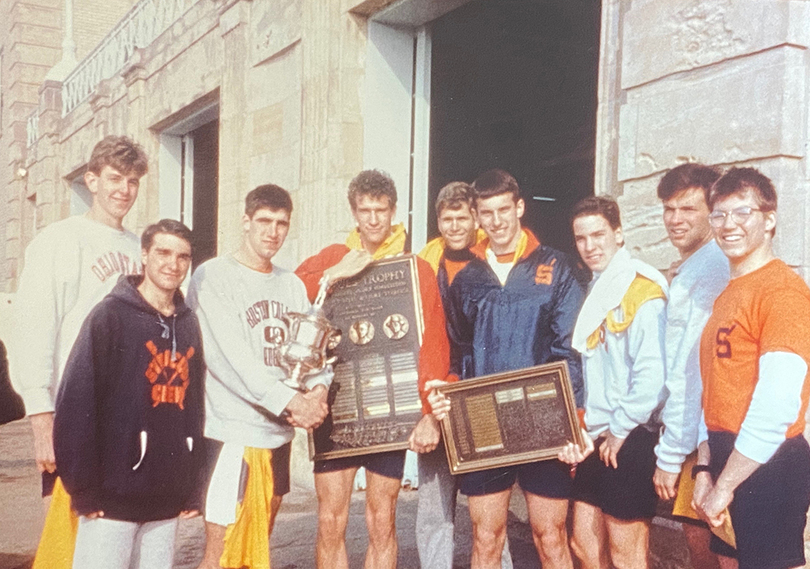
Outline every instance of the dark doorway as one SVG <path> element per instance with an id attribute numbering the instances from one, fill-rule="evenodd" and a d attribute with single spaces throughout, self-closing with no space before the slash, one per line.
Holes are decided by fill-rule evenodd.
<path id="1" fill-rule="evenodd" d="M 471 181 L 479 174 L 491 168 L 503 168 L 517 177 L 527 208 L 522 222 L 544 242 L 562 250 L 575 251 L 567 218 L 574 202 L 593 193 L 598 63 L 601 2 L 597 0 L 475 0 L 433 22 L 432 28 L 431 130 L 430 139 L 430 204 L 444 184 L 454 180 Z M 430 237 L 438 235 L 434 214 L 428 216 Z"/>
<path id="2" fill-rule="evenodd" d="M 217 255 L 218 183 L 218 120 L 214 120 L 190 132 L 189 135 L 193 142 L 193 218 L 192 222 L 194 241 L 193 268 L 205 261 Z"/>

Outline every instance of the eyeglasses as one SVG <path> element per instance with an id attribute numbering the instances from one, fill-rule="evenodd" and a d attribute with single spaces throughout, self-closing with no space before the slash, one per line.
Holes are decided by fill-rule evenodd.
<path id="1" fill-rule="evenodd" d="M 762 211 L 761 209 L 748 206 L 740 206 L 728 212 L 720 210 L 714 210 L 708 215 L 710 224 L 714 227 L 722 227 L 725 223 L 726 218 L 730 215 L 733 222 L 738 225 L 744 224 L 755 211 Z"/>

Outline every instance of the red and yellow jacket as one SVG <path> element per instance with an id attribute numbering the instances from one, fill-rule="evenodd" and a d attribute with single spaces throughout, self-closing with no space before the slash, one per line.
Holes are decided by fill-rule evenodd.
<path id="1" fill-rule="evenodd" d="M 445 316 L 435 276 L 429 264 L 421 258 L 417 258 L 418 279 L 423 313 L 424 331 L 418 366 L 418 381 L 423 413 L 430 413 L 430 407 L 426 399 L 427 393 L 424 389 L 425 383 L 432 379 L 457 380 L 456 376 L 448 377 L 449 361 L 449 346 L 445 326 Z M 310 301 L 314 300 L 319 288 L 319 282 L 325 270 L 337 264 L 349 250 L 363 248 L 356 230 L 349 235 L 345 244 L 330 245 L 315 255 L 305 260 L 295 272 L 305 284 Z M 372 256 L 377 260 L 405 252 L 406 234 L 403 226 L 399 224 L 393 228 L 392 233 Z"/>

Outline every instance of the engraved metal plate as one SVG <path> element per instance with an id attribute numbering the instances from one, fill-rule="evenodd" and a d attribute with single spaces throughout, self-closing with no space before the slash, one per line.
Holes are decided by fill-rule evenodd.
<path id="1" fill-rule="evenodd" d="M 563 361 L 546 364 L 526 369 L 490 375 L 462 381 L 445 386 L 440 389 L 451 402 L 451 410 L 441 423 L 451 473 L 461 473 L 556 458 L 558 451 L 570 441 L 583 445 L 578 423 L 567 363 Z"/>
<path id="2" fill-rule="evenodd" d="M 412 254 L 374 262 L 356 276 L 337 283 L 324 304 L 324 312 L 331 324 L 341 330 L 341 339 L 335 350 L 338 359 L 335 365 L 335 375 L 329 396 L 330 414 L 324 423 L 309 436 L 310 457 L 316 460 L 375 453 L 408 448 L 408 436 L 421 416 L 421 402 L 418 390 L 418 362 L 423 330 L 423 326 L 416 259 Z"/>

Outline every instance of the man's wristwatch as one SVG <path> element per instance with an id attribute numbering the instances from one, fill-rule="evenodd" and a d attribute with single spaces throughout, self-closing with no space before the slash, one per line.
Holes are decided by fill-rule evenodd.
<path id="1" fill-rule="evenodd" d="M 697 464 L 692 467 L 691 474 L 692 479 L 696 479 L 697 474 L 701 472 L 705 472 L 709 473 L 710 469 L 709 465 L 701 464 Z"/>

